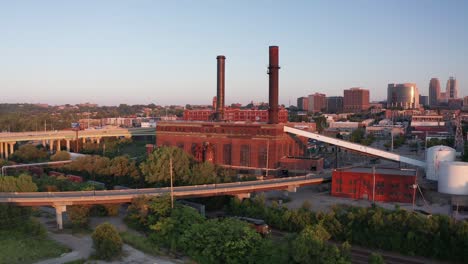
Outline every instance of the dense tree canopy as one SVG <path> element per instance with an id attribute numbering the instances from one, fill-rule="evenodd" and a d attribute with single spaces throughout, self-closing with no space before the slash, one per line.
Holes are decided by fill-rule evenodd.
<path id="1" fill-rule="evenodd" d="M 48 154 L 45 149 L 41 148 L 39 148 L 31 144 L 27 144 L 19 147 L 14 153 L 12 157 L 12 159 L 18 162 L 27 163 L 29 163 L 43 161 L 47 160 L 48 156 Z"/>
<path id="2" fill-rule="evenodd" d="M 162 182 L 166 182 L 166 183 L 170 181 L 170 159 L 172 159 L 173 171 L 173 178 L 175 182 L 181 183 L 186 182 L 190 182 L 191 176 L 190 170 L 191 160 L 190 156 L 181 149 L 176 147 L 164 147 L 162 148 L 157 148 L 153 153 L 148 156 L 147 160 L 140 165 L 141 170 L 144 175 L 147 182 L 151 183 Z"/>
<path id="3" fill-rule="evenodd" d="M 32 177 L 28 175 L 24 174 L 22 174 L 17 177 L 11 176 L 4 176 L 0 177 L 0 192 L 33 192 L 37 191 L 37 187 L 35 183 L 32 181 Z"/>

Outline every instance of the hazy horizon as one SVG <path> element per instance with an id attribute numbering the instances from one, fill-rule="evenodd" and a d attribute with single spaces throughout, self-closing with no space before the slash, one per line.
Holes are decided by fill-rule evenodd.
<path id="1" fill-rule="evenodd" d="M 0 103 L 46 103 L 51 105 L 74 104 L 89 102 L 101 105 L 136 104 L 180 105 L 191 104 L 210 104 L 216 93 L 216 55 L 226 55 L 226 103 L 268 102 L 268 77 L 266 73 L 269 45 L 278 45 L 280 49 L 280 104 L 295 105 L 298 97 L 318 92 L 332 96 L 343 95 L 343 89 L 362 87 L 370 90 L 371 101 L 386 100 L 387 83 L 415 82 L 421 95 L 428 95 L 429 80 L 434 77 L 439 78 L 443 92 L 449 76 L 457 77 L 460 96 L 468 95 L 468 31 L 465 27 L 468 23 L 468 1 L 372 1 L 359 0 L 355 1 L 295 1 L 291 2 L 271 1 L 202 2 L 180 1 L 168 2 L 146 1 L 83 1 L 77 2 L 43 1 L 0 2 L 0 87 L 3 92 Z"/>

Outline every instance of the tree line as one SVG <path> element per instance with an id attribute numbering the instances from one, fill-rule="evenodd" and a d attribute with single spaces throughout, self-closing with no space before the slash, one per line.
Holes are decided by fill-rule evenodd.
<path id="1" fill-rule="evenodd" d="M 260 196 L 250 200 L 239 201 L 234 199 L 230 202 L 228 209 L 231 214 L 262 218 L 269 224 L 281 230 L 296 232 L 300 232 L 309 225 L 321 224 L 330 235 L 333 240 L 347 242 L 365 247 L 393 251 L 408 255 L 413 255 L 458 262 L 464 262 L 468 257 L 468 222 L 455 220 L 443 215 L 434 215 L 428 218 L 424 216 L 398 208 L 394 210 L 388 210 L 374 206 L 369 208 L 348 206 L 343 205 L 334 207 L 330 213 L 315 213 L 309 210 L 310 205 L 304 205 L 301 209 L 292 210 L 273 202 L 272 206 L 266 206 L 264 198 Z"/>
<path id="2" fill-rule="evenodd" d="M 179 252 L 187 255 L 199 263 L 350 263 L 349 244 L 345 244 L 339 248 L 326 242 L 331 236 L 321 224 L 308 225 L 298 234 L 292 234 L 283 239 L 272 239 L 268 237 L 264 238 L 246 223 L 233 218 L 215 219 L 207 219 L 201 216 L 196 210 L 176 203 L 175 207 L 171 209 L 170 196 L 154 197 L 141 196 L 134 199 L 129 207 L 126 222 L 132 227 L 144 232 L 155 246 L 167 248 L 170 252 Z"/>

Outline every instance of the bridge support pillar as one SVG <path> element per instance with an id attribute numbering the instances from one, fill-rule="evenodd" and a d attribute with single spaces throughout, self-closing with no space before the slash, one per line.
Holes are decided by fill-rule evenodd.
<path id="1" fill-rule="evenodd" d="M 59 138 L 57 141 L 57 151 L 61 151 L 61 141 Z"/>
<path id="2" fill-rule="evenodd" d="M 15 142 L 11 142 L 9 143 L 10 147 L 10 154 L 12 155 L 14 152 L 14 145 L 17 143 Z"/>
<path id="3" fill-rule="evenodd" d="M 297 186 L 288 186 L 287 191 L 288 192 L 296 192 L 297 190 Z"/>
<path id="4" fill-rule="evenodd" d="M 63 228 L 63 213 L 66 212 L 66 205 L 60 204 L 55 204 L 54 207 L 56 211 L 56 216 L 57 228 L 60 230 L 64 229 Z"/>
<path id="5" fill-rule="evenodd" d="M 8 142 L 1 143 L 4 145 L 4 155 L 5 159 L 8 159 L 9 157 L 8 144 L 9 146 Z"/>
<path id="6" fill-rule="evenodd" d="M 86 138 L 84 137 L 83 136 L 82 141 L 83 144 L 86 143 Z"/>
<path id="7" fill-rule="evenodd" d="M 69 153 L 70 151 L 70 140 L 66 139 L 66 148 Z"/>
<path id="8" fill-rule="evenodd" d="M 46 140 L 42 140 L 42 145 L 44 148 L 45 150 L 46 148 Z"/>
<path id="9" fill-rule="evenodd" d="M 100 142 L 101 138 L 99 137 L 95 139 L 97 140 L 96 141 L 99 146 Z"/>
<path id="10" fill-rule="evenodd" d="M 235 194 L 235 197 L 241 201 L 245 199 L 250 198 L 250 193 L 241 193 L 239 194 Z"/>
<path id="11" fill-rule="evenodd" d="M 50 139 L 52 140 L 49 140 L 49 148 L 50 152 L 53 152 L 54 148 L 54 140 Z"/>
<path id="12" fill-rule="evenodd" d="M 0 158 L 3 159 L 4 157 L 4 151 L 3 147 L 4 143 L 2 142 L 0 142 Z"/>

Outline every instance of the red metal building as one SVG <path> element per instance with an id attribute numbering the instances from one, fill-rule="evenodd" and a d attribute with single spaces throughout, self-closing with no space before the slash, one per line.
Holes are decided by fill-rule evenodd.
<path id="1" fill-rule="evenodd" d="M 359 199 L 363 199 L 373 201 L 412 203 L 414 194 L 413 184 L 415 184 L 417 174 L 416 170 L 406 169 L 380 168 L 376 168 L 374 173 L 373 168 L 361 167 L 347 168 L 334 170 L 332 176 L 332 196 Z"/>

